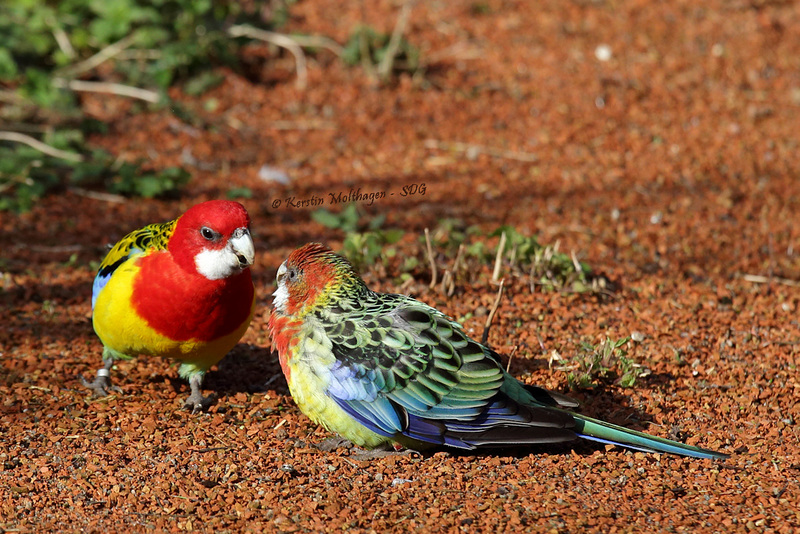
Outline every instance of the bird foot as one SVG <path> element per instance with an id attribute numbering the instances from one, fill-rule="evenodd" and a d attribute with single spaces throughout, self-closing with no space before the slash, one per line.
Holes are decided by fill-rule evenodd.
<path id="1" fill-rule="evenodd" d="M 121 388 L 112 384 L 110 378 L 109 373 L 107 369 L 99 369 L 93 382 L 89 382 L 81 375 L 77 375 L 83 386 L 91 390 L 96 396 L 101 397 L 109 396 L 110 392 L 122 393 Z"/>
<path id="2" fill-rule="evenodd" d="M 197 391 L 193 391 L 191 395 L 184 401 L 184 408 L 191 409 L 193 415 L 194 414 L 203 411 L 207 411 L 216 401 L 217 399 L 216 395 L 212 394 L 208 396 L 204 396 Z"/>
<path id="3" fill-rule="evenodd" d="M 374 449 L 368 450 L 362 449 L 354 445 L 351 441 L 339 436 L 328 438 L 313 446 L 323 452 L 330 452 L 341 448 L 345 448 L 349 449 L 351 453 L 350 457 L 357 461 L 368 460 L 393 456 L 400 456 L 421 457 L 421 453 L 412 449 L 396 449 L 393 444 L 387 443 L 380 445 Z"/>
<path id="4" fill-rule="evenodd" d="M 345 438 L 338 436 L 328 438 L 319 443 L 313 446 L 321 451 L 326 452 L 330 452 L 340 448 L 349 448 L 353 447 L 353 443 Z"/>
<path id="5" fill-rule="evenodd" d="M 391 449 L 387 450 L 379 449 L 375 449 L 371 450 L 362 450 L 355 454 L 351 455 L 351 458 L 357 461 L 362 461 L 390 457 L 394 457 L 405 456 L 413 458 L 421 458 L 422 456 L 420 452 L 412 449 L 405 449 L 397 450 Z"/>

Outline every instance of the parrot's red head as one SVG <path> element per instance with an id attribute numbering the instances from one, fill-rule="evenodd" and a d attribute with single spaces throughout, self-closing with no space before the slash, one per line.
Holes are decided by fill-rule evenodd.
<path id="1" fill-rule="evenodd" d="M 238 202 L 222 200 L 213 200 L 195 205 L 184 213 L 178 220 L 173 234 L 168 243 L 168 249 L 178 264 L 190 271 L 195 271 L 210 280 L 218 280 L 238 274 L 254 263 L 254 245 L 249 230 L 250 218 L 244 207 Z"/>
<path id="2" fill-rule="evenodd" d="M 339 293 L 361 288 L 363 283 L 349 262 L 324 245 L 317 243 L 310 243 L 292 252 L 279 268 L 276 279 L 277 289 L 274 293 L 274 308 L 283 315 L 300 315 L 313 309 L 326 305 L 331 296 L 335 292 Z"/>

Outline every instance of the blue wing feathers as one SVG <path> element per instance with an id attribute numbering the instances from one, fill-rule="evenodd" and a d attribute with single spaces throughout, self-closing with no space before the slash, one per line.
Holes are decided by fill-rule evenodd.
<path id="1" fill-rule="evenodd" d="M 98 297 L 101 291 L 105 286 L 111 278 L 111 274 L 103 275 L 102 276 L 99 272 L 94 279 L 92 291 L 92 308 L 94 311 L 95 304 Z"/>
<path id="2" fill-rule="evenodd" d="M 403 429 L 403 425 L 397 412 L 387 399 L 381 399 L 368 403 L 356 400 L 346 401 L 334 398 L 338 405 L 346 412 L 362 424 L 371 430 L 387 437 L 394 437 Z"/>

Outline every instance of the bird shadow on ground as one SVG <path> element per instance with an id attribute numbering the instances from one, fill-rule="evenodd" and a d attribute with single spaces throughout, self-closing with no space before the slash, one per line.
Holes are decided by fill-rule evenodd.
<path id="1" fill-rule="evenodd" d="M 647 432 L 652 418 L 647 411 L 630 406 L 631 399 L 635 394 L 637 388 L 661 391 L 670 389 L 676 378 L 670 373 L 653 373 L 640 383 L 641 385 L 623 389 L 616 387 L 605 387 L 601 385 L 591 388 L 575 390 L 557 391 L 579 402 L 580 406 L 572 412 L 595 418 L 633 430 Z"/>
<path id="2" fill-rule="evenodd" d="M 203 385 L 204 390 L 213 392 L 220 396 L 230 395 L 242 392 L 247 393 L 263 393 L 269 390 L 275 391 L 280 394 L 288 394 L 289 392 L 277 358 L 270 349 L 254 345 L 244 344 L 239 344 L 217 364 L 217 369 L 208 373 L 205 378 Z M 179 389 L 186 386 L 184 381 L 176 377 L 172 384 Z"/>
<path id="3" fill-rule="evenodd" d="M 574 454 L 581 456 L 592 456 L 596 451 L 606 451 L 604 444 L 576 437 L 577 440 L 557 443 L 547 443 L 513 447 L 502 447 L 487 449 L 475 450 L 443 449 L 431 449 L 421 453 L 423 457 L 428 457 L 438 452 L 446 451 L 449 456 L 462 458 L 473 457 L 481 458 L 498 457 L 508 457 L 520 459 L 532 456 L 543 456 L 547 455 L 560 456 Z"/>

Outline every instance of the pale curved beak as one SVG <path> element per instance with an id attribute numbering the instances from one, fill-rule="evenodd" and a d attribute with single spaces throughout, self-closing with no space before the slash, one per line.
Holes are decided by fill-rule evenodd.
<path id="1" fill-rule="evenodd" d="M 239 262 L 239 267 L 243 269 L 253 264 L 255 254 L 253 241 L 249 231 L 247 228 L 237 228 L 233 233 L 229 243 L 232 250 Z"/>
<path id="2" fill-rule="evenodd" d="M 276 285 L 280 285 L 282 278 L 286 275 L 287 269 L 285 260 L 280 266 L 277 272 L 276 277 Z"/>
<path id="3" fill-rule="evenodd" d="M 273 308 L 281 313 L 285 313 L 286 305 L 289 299 L 289 292 L 285 282 L 282 282 L 287 272 L 286 262 L 284 261 L 280 266 L 277 272 L 276 279 L 277 288 L 273 295 Z"/>

